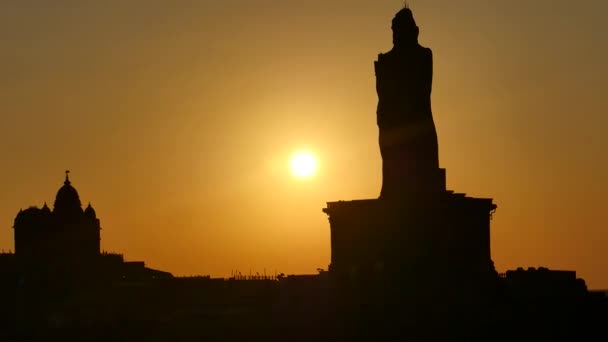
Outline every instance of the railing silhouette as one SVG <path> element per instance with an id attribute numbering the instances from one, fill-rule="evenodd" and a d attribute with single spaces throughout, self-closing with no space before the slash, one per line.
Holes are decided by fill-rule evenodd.
<path id="1" fill-rule="evenodd" d="M 244 281 L 250 281 L 254 280 L 259 281 L 273 281 L 278 280 L 278 276 L 274 275 L 258 274 L 260 273 L 245 275 L 240 274 L 242 273 L 236 272 L 238 273 L 233 273 L 233 275 L 227 280 Z"/>

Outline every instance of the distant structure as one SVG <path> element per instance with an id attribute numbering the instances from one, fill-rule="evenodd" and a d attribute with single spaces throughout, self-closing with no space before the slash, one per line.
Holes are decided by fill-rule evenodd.
<path id="1" fill-rule="evenodd" d="M 15 219 L 14 228 L 15 253 L 17 257 L 29 264 L 41 265 L 51 261 L 59 261 L 64 264 L 82 263 L 88 265 L 100 255 L 100 220 L 96 217 L 96 213 L 90 203 L 83 211 L 78 192 L 71 184 L 69 177 L 69 171 L 66 171 L 64 184 L 57 193 L 52 211 L 46 204 L 41 208 L 33 207 L 19 211 Z"/>
<path id="2" fill-rule="evenodd" d="M 147 268 L 143 262 L 126 262 L 122 255 L 102 252 L 100 248 L 100 221 L 90 203 L 84 210 L 78 193 L 72 185 L 69 176 L 69 171 L 66 171 L 65 180 L 56 195 L 52 211 L 45 202 L 42 208 L 34 207 L 19 211 L 14 221 L 14 236 L 15 250 L 14 254 L 4 256 L 4 271 L 9 265 L 24 283 L 34 284 L 41 279 L 57 283 L 65 282 L 70 279 L 87 279 L 93 282 L 120 280 L 139 280 L 171 277 L 170 273 Z"/>

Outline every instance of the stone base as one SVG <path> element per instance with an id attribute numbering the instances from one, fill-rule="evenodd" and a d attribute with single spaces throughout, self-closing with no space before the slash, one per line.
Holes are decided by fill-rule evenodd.
<path id="1" fill-rule="evenodd" d="M 331 202 L 323 210 L 329 217 L 331 229 L 331 256 L 330 275 L 339 289 L 336 296 L 346 316 L 357 315 L 363 322 L 377 319 L 381 328 L 402 327 L 406 322 L 419 331 L 429 331 L 422 326 L 433 326 L 439 322 L 454 329 L 475 329 L 482 317 L 487 316 L 487 308 L 496 284 L 497 277 L 490 254 L 490 217 L 496 207 L 491 199 L 473 198 L 451 192 L 443 192 L 431 194 L 410 196 L 399 200 L 377 199 Z M 386 318 L 392 316 L 395 320 L 390 323 Z"/>
<path id="2" fill-rule="evenodd" d="M 488 272 L 492 267 L 490 252 L 490 224 L 491 214 L 496 207 L 492 199 L 472 198 L 450 192 L 422 195 L 397 200 L 389 199 L 376 199 L 330 202 L 323 211 L 329 216 L 331 235 L 331 261 L 330 270 L 337 274 L 352 276 L 375 274 L 385 272 L 407 274 L 412 272 L 439 273 L 456 270 L 467 273 Z"/>

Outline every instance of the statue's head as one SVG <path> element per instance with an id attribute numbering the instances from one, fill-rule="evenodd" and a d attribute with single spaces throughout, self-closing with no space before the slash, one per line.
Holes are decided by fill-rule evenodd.
<path id="1" fill-rule="evenodd" d="M 418 41 L 419 29 L 414 19 L 412 11 L 406 7 L 399 11 L 395 16 L 392 22 L 393 40 L 395 47 L 399 47 L 417 44 Z"/>

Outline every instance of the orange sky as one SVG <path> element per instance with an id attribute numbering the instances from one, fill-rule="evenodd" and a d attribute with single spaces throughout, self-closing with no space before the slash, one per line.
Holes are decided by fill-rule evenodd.
<path id="1" fill-rule="evenodd" d="M 321 210 L 327 201 L 378 197 L 381 168 L 375 121 L 376 98 L 373 63 L 378 54 L 391 48 L 390 21 L 403 1 L 236 1 L 159 1 L 9 0 L 0 2 L 0 217 L 0 249 L 13 249 L 13 220 L 19 209 L 54 201 L 66 168 L 72 170 L 72 181 L 85 205 L 91 201 L 102 221 L 102 248 L 178 275 L 205 274 L 224 277 L 234 270 L 259 272 L 310 273 L 329 264 L 329 223 Z M 537 0 L 533 1 L 411 0 L 411 6 L 421 31 L 420 42 L 434 50 L 435 72 L 432 104 L 439 137 L 441 165 L 448 170 L 448 188 L 474 196 L 494 198 L 499 207 L 492 223 L 492 255 L 498 270 L 535 266 L 577 270 L 592 288 L 608 288 L 608 231 L 605 219 L 608 184 L 607 129 L 608 29 L 606 1 Z M 287 171 L 289 154 L 306 147 L 318 155 L 321 164 L 316 178 L 297 180 Z"/>

